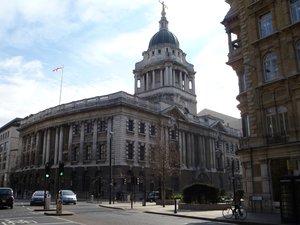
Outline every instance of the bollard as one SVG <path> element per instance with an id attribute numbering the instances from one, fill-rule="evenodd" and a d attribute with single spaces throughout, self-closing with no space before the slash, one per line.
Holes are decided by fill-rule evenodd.
<path id="1" fill-rule="evenodd" d="M 177 199 L 174 199 L 174 213 L 177 213 Z"/>
<path id="2" fill-rule="evenodd" d="M 90 201 L 93 202 L 94 200 L 94 195 L 90 195 Z"/>

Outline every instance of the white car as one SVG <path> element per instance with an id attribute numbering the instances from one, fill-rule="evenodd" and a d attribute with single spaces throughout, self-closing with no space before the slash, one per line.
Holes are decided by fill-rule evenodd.
<path id="1" fill-rule="evenodd" d="M 70 204 L 70 203 L 75 205 L 77 202 L 77 197 L 75 193 L 71 190 L 60 190 L 59 192 L 62 202 L 62 204 Z"/>

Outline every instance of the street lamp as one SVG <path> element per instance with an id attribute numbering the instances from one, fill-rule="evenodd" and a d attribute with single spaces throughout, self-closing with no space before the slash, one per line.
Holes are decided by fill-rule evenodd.
<path id="1" fill-rule="evenodd" d="M 112 178 L 112 137 L 113 133 L 114 132 L 110 131 L 110 145 L 109 160 L 109 204 L 111 204 L 112 196 L 112 187 L 113 183 Z"/>

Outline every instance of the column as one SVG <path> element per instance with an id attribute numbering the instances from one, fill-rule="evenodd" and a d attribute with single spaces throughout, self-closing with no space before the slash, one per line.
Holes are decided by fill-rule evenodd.
<path id="1" fill-rule="evenodd" d="M 179 131 L 179 137 L 178 135 L 179 141 L 178 139 L 179 144 L 178 142 L 179 147 L 180 159 L 180 167 L 183 167 L 183 154 L 182 139 L 182 133 L 183 132 Z"/>
<path id="2" fill-rule="evenodd" d="M 183 130 L 182 135 L 182 144 L 183 158 L 183 163 L 186 169 L 187 166 L 186 153 L 186 134 Z"/>
<path id="3" fill-rule="evenodd" d="M 40 164 L 39 160 L 40 150 L 40 131 L 37 131 L 36 134 L 36 144 L 35 159 L 35 164 L 36 166 Z"/>
<path id="4" fill-rule="evenodd" d="M 80 125 L 80 138 L 79 153 L 79 162 L 81 162 L 82 164 L 83 160 L 83 155 L 84 151 L 83 153 L 84 149 L 83 150 L 84 146 L 84 122 L 81 122 Z"/>
<path id="5" fill-rule="evenodd" d="M 188 89 L 188 84 L 189 86 L 188 81 L 188 77 L 186 73 L 184 76 L 184 90 L 187 91 Z"/>
<path id="6" fill-rule="evenodd" d="M 58 163 L 58 158 L 59 142 L 59 127 L 56 127 L 55 130 L 55 140 L 54 155 L 54 165 L 57 165 Z"/>
<path id="7" fill-rule="evenodd" d="M 68 161 L 71 162 L 72 160 L 72 145 L 73 131 L 73 127 L 71 123 L 69 126 L 69 131 L 68 146 Z"/>
<path id="8" fill-rule="evenodd" d="M 47 131 L 47 137 L 46 152 L 46 156 L 45 163 L 49 162 L 50 156 L 50 143 L 51 139 L 50 141 L 51 133 L 51 128 L 48 128 Z"/>
<path id="9" fill-rule="evenodd" d="M 182 71 L 180 71 L 179 74 L 179 87 L 182 91 L 183 87 L 183 78 Z"/>
<path id="10" fill-rule="evenodd" d="M 43 147 L 42 152 L 43 150 L 42 155 L 42 163 L 45 164 L 46 162 L 46 149 L 47 143 L 46 145 L 47 141 L 47 131 L 45 128 L 43 138 Z"/>
<path id="11" fill-rule="evenodd" d="M 163 69 L 160 69 L 160 87 L 164 86 L 163 85 Z"/>
<path id="12" fill-rule="evenodd" d="M 152 73 L 152 89 L 155 89 L 155 70 L 153 70 Z"/>
<path id="13" fill-rule="evenodd" d="M 63 126 L 60 127 L 59 138 L 59 147 L 58 158 L 58 162 L 62 162 L 63 160 L 62 156 L 63 152 L 63 138 L 64 140 L 63 136 L 63 132 L 64 128 Z"/>
<path id="14" fill-rule="evenodd" d="M 95 160 L 96 160 L 97 144 L 97 120 L 94 120 L 93 123 L 93 132 L 92 147 L 92 159 Z"/>

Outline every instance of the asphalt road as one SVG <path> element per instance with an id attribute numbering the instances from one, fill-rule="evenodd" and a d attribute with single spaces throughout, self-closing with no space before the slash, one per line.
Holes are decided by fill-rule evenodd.
<path id="1" fill-rule="evenodd" d="M 0 208 L 0 225 L 34 224 L 58 225 L 63 224 L 76 225 L 80 224 L 89 225 L 158 225 L 211 225 L 217 224 L 224 225 L 229 223 L 219 223 L 195 219 L 184 218 L 144 213 L 134 209 L 128 210 L 112 209 L 100 207 L 96 204 L 92 204 L 83 202 L 78 202 L 77 205 L 63 205 L 63 212 L 72 212 L 74 215 L 62 216 L 50 216 L 44 215 L 44 211 L 36 211 L 44 208 L 41 206 L 29 206 L 28 202 L 17 201 L 13 209 L 4 209 Z M 51 208 L 56 206 L 51 204 Z"/>

